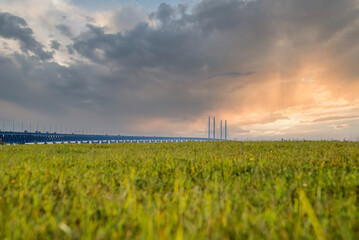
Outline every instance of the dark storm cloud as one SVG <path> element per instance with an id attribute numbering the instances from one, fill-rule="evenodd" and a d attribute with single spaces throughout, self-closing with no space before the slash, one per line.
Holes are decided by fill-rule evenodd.
<path id="1" fill-rule="evenodd" d="M 154 17 L 158 19 L 164 24 L 165 24 L 173 17 L 175 13 L 175 9 L 170 6 L 170 5 L 165 3 L 161 3 L 159 7 L 158 6 L 158 11 L 153 14 L 152 13 L 152 17 Z"/>
<path id="2" fill-rule="evenodd" d="M 68 53 L 71 55 L 75 53 L 75 51 L 72 45 L 67 45 L 66 48 Z"/>
<path id="3" fill-rule="evenodd" d="M 59 24 L 55 26 L 57 30 L 58 30 L 65 36 L 69 38 L 72 38 L 73 36 L 73 35 L 72 31 L 70 27 L 64 24 Z"/>
<path id="4" fill-rule="evenodd" d="M 355 0 L 333 1 L 322 0 L 314 1 L 306 0 L 302 1 L 292 0 L 268 0 L 246 1 L 226 0 L 222 1 L 206 0 L 200 3 L 189 13 L 183 10 L 183 6 L 173 7 L 165 3 L 161 4 L 156 12 L 151 14 L 151 18 L 159 21 L 159 27 L 152 27 L 145 23 L 140 24 L 125 33 L 109 34 L 105 33 L 105 29 L 88 24 L 88 31 L 84 32 L 74 40 L 74 49 L 83 56 L 99 63 L 114 63 L 129 69 L 143 70 L 145 68 L 160 68 L 165 71 L 176 73 L 202 74 L 204 68 L 210 68 L 209 73 L 213 75 L 222 72 L 234 72 L 238 69 L 261 65 L 282 64 L 288 61 L 296 61 L 297 54 L 302 50 L 319 50 L 339 32 L 359 18 Z M 286 46 L 278 47 L 278 41 L 283 41 Z M 248 72 L 253 69 L 242 69 Z"/>
<path id="5" fill-rule="evenodd" d="M 238 72 L 223 72 L 225 73 L 221 73 L 215 74 L 209 77 L 209 79 L 211 79 L 221 77 L 227 77 L 231 78 L 235 77 L 248 76 L 254 73 L 250 72 L 244 72 L 246 73 Z"/>
<path id="6" fill-rule="evenodd" d="M 215 29 L 222 31 L 236 28 L 241 22 L 246 13 L 243 11 L 245 6 L 249 6 L 247 2 L 237 1 L 229 1 L 226 0 L 222 1 L 204 1 L 197 5 L 194 10 L 193 18 L 203 31 L 212 31 Z"/>
<path id="7" fill-rule="evenodd" d="M 35 58 L 31 58 L 27 59 L 27 57 L 19 55 L 15 55 L 15 60 L 5 57 L 0 56 L 0 69 L 1 75 L 0 82 L 1 86 L 7 86 L 0 88 L 0 100 L 11 102 L 28 109 L 35 109 L 40 110 L 46 112 L 52 112 L 52 109 L 59 109 L 58 104 L 55 104 L 51 101 L 43 101 L 47 98 L 51 99 L 51 94 L 47 90 L 43 92 L 43 88 L 37 90 L 31 86 L 39 81 L 42 86 L 41 79 L 33 79 L 32 75 L 34 68 L 33 62 L 38 62 Z M 44 75 L 42 78 L 46 77 Z"/>
<path id="8" fill-rule="evenodd" d="M 51 43 L 50 47 L 55 50 L 60 50 L 58 49 L 62 46 L 61 45 L 58 41 L 54 40 L 52 40 Z"/>
<path id="9" fill-rule="evenodd" d="M 69 67 L 65 67 L 53 62 L 43 62 L 33 57 L 29 57 L 22 55 L 14 55 L 10 58 L 0 56 L 0 69 L 1 75 L 0 82 L 1 86 L 6 86 L 6 88 L 0 88 L 0 100 L 11 102 L 28 109 L 32 109 L 50 114 L 57 115 L 62 114 L 67 111 L 69 106 L 96 112 L 102 112 L 107 111 L 106 107 L 102 110 L 100 106 L 109 104 L 109 100 L 104 93 L 101 97 L 100 90 L 101 92 L 101 85 L 107 77 L 100 74 L 91 65 L 79 63 Z"/>
<path id="10" fill-rule="evenodd" d="M 106 32 L 104 28 L 88 25 L 88 30 L 74 39 L 73 48 L 81 55 L 96 63 L 103 64 L 110 64 L 119 71 L 120 80 L 124 85 L 125 79 L 131 79 L 131 84 L 137 83 L 146 86 L 152 82 L 152 87 L 156 86 L 156 81 L 162 81 L 168 90 L 179 89 L 172 95 L 162 97 L 162 103 L 157 102 L 155 97 L 145 92 L 143 97 L 145 103 L 154 101 L 153 107 L 165 105 L 170 101 L 166 99 L 172 97 L 181 103 L 175 106 L 188 104 L 181 98 L 172 96 L 181 95 L 193 100 L 192 107 L 198 104 L 198 109 L 205 111 L 216 106 L 214 100 L 221 101 L 228 90 L 227 85 L 237 85 L 244 81 L 244 77 L 251 77 L 252 81 L 267 81 L 251 76 L 253 72 L 259 73 L 277 69 L 282 72 L 283 76 L 291 76 L 299 64 L 298 60 L 309 51 L 323 51 L 323 47 L 331 51 L 330 40 L 339 32 L 343 30 L 358 19 L 356 1 L 351 0 L 337 1 L 317 0 L 319 1 L 275 0 L 240 1 L 232 0 L 217 1 L 213 0 L 204 0 L 189 12 L 183 6 L 173 7 L 164 3 L 159 6 L 158 10 L 150 15 L 151 19 L 158 21 L 157 27 L 153 27 L 146 23 L 140 23 L 133 28 L 123 33 L 111 34 Z M 203 90 L 204 94 L 199 96 L 204 101 L 198 101 L 197 97 L 188 96 L 197 92 L 192 89 Z M 221 81 L 226 77 L 231 80 L 221 86 Z M 206 81 L 215 79 L 217 82 L 206 83 Z"/>
<path id="11" fill-rule="evenodd" d="M 103 29 L 88 24 L 88 31 L 76 38 L 73 45 L 75 50 L 83 56 L 88 58 L 97 63 L 106 63 L 113 62 L 125 68 L 138 71 L 147 68 L 160 68 L 166 71 L 179 73 L 184 72 L 191 72 L 204 66 L 205 62 L 205 55 L 200 43 L 202 39 L 194 29 L 185 30 L 175 29 L 156 29 L 149 27 L 147 23 L 142 23 L 124 34 L 119 33 L 115 34 L 106 34 Z"/>
<path id="12" fill-rule="evenodd" d="M 52 58 L 53 52 L 43 51 L 43 45 L 34 38 L 32 29 L 28 27 L 26 22 L 23 18 L 13 15 L 9 13 L 0 12 L 0 36 L 4 38 L 18 40 L 20 44 L 21 50 L 26 53 L 28 52 L 32 52 L 42 60 L 47 60 Z"/>

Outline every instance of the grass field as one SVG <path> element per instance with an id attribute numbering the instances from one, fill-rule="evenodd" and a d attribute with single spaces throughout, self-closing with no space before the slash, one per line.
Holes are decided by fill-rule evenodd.
<path id="1" fill-rule="evenodd" d="M 202 143 L 121 144 L 105 145 L 52 145 L 0 146 L 0 239 L 68 239 L 72 238 L 91 239 L 359 239 L 359 143 L 343 142 L 208 142 Z"/>

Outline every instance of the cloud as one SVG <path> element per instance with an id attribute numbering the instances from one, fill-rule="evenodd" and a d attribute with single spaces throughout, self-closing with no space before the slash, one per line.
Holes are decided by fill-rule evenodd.
<path id="1" fill-rule="evenodd" d="M 75 39 L 73 47 L 78 53 L 94 62 L 101 63 L 114 63 L 125 68 L 138 71 L 147 68 L 160 68 L 166 72 L 187 73 L 200 70 L 205 64 L 204 56 L 205 54 L 202 50 L 200 39 L 198 35 L 195 31 L 176 31 L 176 29 L 156 29 L 152 28 L 146 23 L 142 23 L 124 34 L 119 33 L 115 34 L 106 34 L 104 29 L 92 25 L 88 25 L 88 30 Z"/>
<path id="2" fill-rule="evenodd" d="M 71 28 L 65 24 L 58 24 L 54 27 L 56 27 L 56 29 L 60 31 L 60 33 L 69 38 L 72 38 L 73 36 L 73 34 Z"/>
<path id="3" fill-rule="evenodd" d="M 54 40 L 52 40 L 51 43 L 51 45 L 50 45 L 52 49 L 56 50 L 60 50 L 58 49 L 62 46 L 61 45 L 58 41 Z"/>
<path id="4" fill-rule="evenodd" d="M 186 126 L 199 127 L 199 119 L 212 115 L 228 119 L 233 126 L 233 133 L 238 135 L 267 133 L 272 134 L 308 134 L 314 131 L 308 124 L 304 127 L 298 126 L 304 123 L 316 123 L 319 127 L 315 131 L 328 131 L 326 122 L 356 119 L 358 115 L 339 108 L 337 102 L 358 107 L 359 72 L 356 64 L 359 59 L 358 37 L 359 21 L 358 1 L 354 0 L 335 1 L 331 0 L 262 0 L 250 1 L 228 0 L 202 0 L 191 8 L 184 5 L 173 6 L 163 2 L 155 12 L 147 14 L 143 8 L 134 4 L 122 5 L 118 9 L 94 12 L 82 12 L 77 16 L 72 5 L 53 10 L 47 9 L 41 14 L 46 18 L 55 12 L 42 36 L 42 42 L 27 24 L 31 19 L 26 19 L 7 13 L 0 13 L 0 36 L 18 41 L 25 55 L 2 55 L 1 84 L 6 87 L 1 92 L 0 99 L 50 115 L 56 115 L 55 108 L 64 116 L 72 114 L 77 110 L 86 112 L 87 119 L 106 123 L 117 128 L 147 129 L 143 126 L 152 126 L 152 131 L 160 131 L 161 126 L 167 126 L 160 132 L 176 134 Z M 57 50 L 53 60 L 51 52 L 47 52 L 43 46 L 49 46 Z M 126 121 L 130 125 L 118 127 Z M 43 61 L 28 55 L 32 53 Z"/>
<path id="5" fill-rule="evenodd" d="M 134 2 L 124 3 L 119 6 L 119 7 L 114 9 L 110 11 L 103 11 L 95 14 L 96 24 L 100 26 L 106 27 L 108 31 L 115 33 L 120 32 L 124 32 L 133 28 L 137 24 L 141 22 L 146 22 L 148 19 L 148 14 L 146 10 L 139 4 Z"/>
<path id="6" fill-rule="evenodd" d="M 260 125 L 264 124 L 273 123 L 279 120 L 289 120 L 289 117 L 284 115 L 281 113 L 277 112 L 277 113 L 264 114 L 260 115 L 256 114 L 251 116 L 249 116 L 245 119 L 238 119 L 240 120 L 236 123 L 242 126 L 255 125 Z"/>
<path id="7" fill-rule="evenodd" d="M 208 78 L 208 79 L 219 78 L 217 77 L 223 78 L 227 77 L 229 78 L 245 76 L 248 76 L 254 73 L 250 72 L 245 72 L 247 73 L 238 72 L 225 72 L 223 73 L 218 73 L 213 75 Z"/>
<path id="8" fill-rule="evenodd" d="M 52 58 L 53 54 L 52 52 L 44 51 L 43 49 L 43 45 L 36 40 L 33 36 L 33 33 L 32 29 L 28 27 L 26 22 L 23 18 L 13 15 L 9 13 L 0 12 L 0 36 L 4 38 L 18 40 L 20 44 L 22 51 L 26 53 L 31 52 L 38 56 L 42 60 L 48 60 Z"/>
<path id="9" fill-rule="evenodd" d="M 347 128 L 351 125 L 347 124 L 340 124 L 338 125 L 330 125 L 335 129 L 340 129 Z"/>
<path id="10" fill-rule="evenodd" d="M 175 12 L 175 8 L 171 7 L 169 4 L 165 3 L 161 3 L 158 8 L 157 12 L 156 12 L 152 14 L 152 17 L 157 19 L 163 24 L 165 24 L 171 20 L 172 17 L 173 19 Z"/>
<path id="11" fill-rule="evenodd" d="M 332 116 L 320 118 L 315 119 L 311 121 L 312 123 L 327 122 L 333 122 L 347 120 L 351 120 L 358 119 L 359 117 L 359 115 L 352 115 L 350 116 Z"/>

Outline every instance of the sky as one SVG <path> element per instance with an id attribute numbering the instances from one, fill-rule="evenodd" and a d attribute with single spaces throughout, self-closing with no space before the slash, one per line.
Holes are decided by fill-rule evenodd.
<path id="1" fill-rule="evenodd" d="M 228 121 L 228 135 L 230 139 L 247 140 L 306 139 L 321 140 L 340 139 L 357 140 L 359 130 L 359 0 L 353 0 L 179 0 L 165 1 L 97 0 L 0 0 L 0 129 L 31 130 L 139 135 L 207 137 L 208 125 L 208 116 L 216 116 L 217 128 L 221 119 Z"/>

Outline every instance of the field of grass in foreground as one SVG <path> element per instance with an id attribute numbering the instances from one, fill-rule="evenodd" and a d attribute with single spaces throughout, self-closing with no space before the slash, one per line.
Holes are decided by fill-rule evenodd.
<path id="1" fill-rule="evenodd" d="M 0 239 L 68 239 L 72 238 L 89 239 L 301 239 L 359 239 L 359 143 L 340 142 L 207 142 L 202 143 L 121 144 L 105 145 L 54 145 L 0 146 Z"/>

